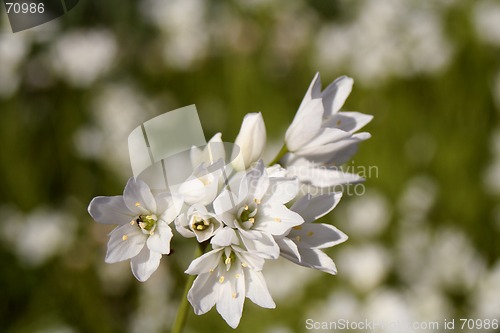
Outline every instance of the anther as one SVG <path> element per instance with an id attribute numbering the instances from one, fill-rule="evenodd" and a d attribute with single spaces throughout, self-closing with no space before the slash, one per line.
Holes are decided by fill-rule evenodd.
<path id="1" fill-rule="evenodd" d="M 221 276 L 219 279 L 219 283 L 223 283 L 224 281 L 224 276 Z"/>
<path id="2" fill-rule="evenodd" d="M 122 238 L 123 242 L 124 241 L 128 240 L 128 236 L 127 235 L 123 235 Z"/>
<path id="3" fill-rule="evenodd" d="M 276 222 L 281 222 L 281 218 L 277 217 L 275 217 L 274 220 Z"/>

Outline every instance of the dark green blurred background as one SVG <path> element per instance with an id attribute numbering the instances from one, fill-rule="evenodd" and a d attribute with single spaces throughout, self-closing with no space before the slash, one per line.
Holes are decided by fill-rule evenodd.
<path id="1" fill-rule="evenodd" d="M 339 274 L 334 277 L 280 261 L 267 263 L 264 272 L 278 309 L 260 309 L 247 300 L 239 332 L 304 333 L 306 319 L 324 321 L 369 319 L 408 322 L 443 322 L 445 318 L 500 319 L 500 121 L 500 1 L 432 0 L 376 0 L 352 1 L 300 0 L 182 0 L 102 1 L 81 0 L 77 7 L 58 20 L 14 35 L 2 10 L 0 40 L 0 274 L 0 331 L 9 333 L 140 332 L 167 332 L 175 314 L 194 243 L 175 237 L 175 255 L 163 259 L 161 267 L 146 284 L 135 281 L 127 263 L 104 264 L 108 227 L 95 224 L 85 211 L 91 198 L 98 195 L 120 195 L 130 174 L 126 139 L 131 130 L 147 119 L 185 105 L 196 104 L 207 139 L 219 131 L 227 142 L 234 140 L 245 113 L 262 111 L 270 141 L 268 161 L 280 147 L 282 138 L 316 70 L 321 72 L 324 86 L 343 73 L 354 78 L 356 85 L 344 108 L 376 116 L 366 128 L 374 137 L 362 144 L 350 167 L 377 167 L 365 183 L 364 196 L 346 196 L 326 219 L 350 235 L 349 241 L 327 252 L 337 263 Z M 232 332 L 214 310 L 203 316 L 189 315 L 186 332 Z M 393 332 L 419 331 L 405 327 Z"/>

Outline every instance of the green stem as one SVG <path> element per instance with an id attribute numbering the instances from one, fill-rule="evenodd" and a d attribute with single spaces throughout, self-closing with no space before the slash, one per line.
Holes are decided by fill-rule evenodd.
<path id="1" fill-rule="evenodd" d="M 189 275 L 185 285 L 185 287 L 175 320 L 172 329 L 171 333 L 181 333 L 185 324 L 188 313 L 188 309 L 189 307 L 187 295 L 196 277 L 195 275 Z M 194 258 L 196 258 L 203 254 L 207 244 L 202 243 L 197 246 L 194 254 Z"/>
<path id="2" fill-rule="evenodd" d="M 273 162 L 269 163 L 269 166 L 271 166 L 278 163 L 283 156 L 287 153 L 288 153 L 288 148 L 287 150 L 286 144 L 284 144 L 281 149 L 277 155 L 272 161 Z"/>

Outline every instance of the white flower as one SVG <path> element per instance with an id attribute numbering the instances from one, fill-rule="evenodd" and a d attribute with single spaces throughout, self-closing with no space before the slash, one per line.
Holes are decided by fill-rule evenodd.
<path id="1" fill-rule="evenodd" d="M 216 215 L 208 211 L 206 207 L 198 204 L 190 206 L 186 213 L 179 215 L 175 222 L 177 231 L 183 236 L 189 238 L 195 236 L 200 243 L 207 240 L 223 227 L 223 225 L 218 219 Z"/>
<path id="2" fill-rule="evenodd" d="M 260 112 L 258 113 L 250 113 L 245 116 L 238 135 L 235 141 L 236 146 L 240 149 L 241 158 L 237 159 L 234 164 L 235 168 L 238 170 L 247 170 L 252 164 L 260 159 L 264 150 L 266 142 L 266 131 L 263 118 Z"/>
<path id="3" fill-rule="evenodd" d="M 245 298 L 246 297 L 259 306 L 266 308 L 274 308 L 275 304 L 269 292 L 261 271 L 264 264 L 264 259 L 243 250 L 239 245 L 238 237 L 233 229 L 225 227 L 214 236 L 211 241 L 213 250 L 204 254 L 192 262 L 186 272 L 191 275 L 198 275 L 193 284 L 188 294 L 188 299 L 197 315 L 205 314 L 215 305 L 218 312 L 232 328 L 236 328 L 240 322 Z"/>
<path id="4" fill-rule="evenodd" d="M 242 172 L 232 177 L 228 189 L 224 189 L 214 202 L 214 211 L 228 227 L 236 229 L 246 249 L 252 253 L 256 253 L 264 258 L 275 259 L 279 257 L 279 248 L 273 237 L 285 234 L 290 228 L 303 223 L 303 217 L 287 208 L 285 204 L 295 198 L 298 192 L 298 183 L 296 179 L 288 178 L 269 178 L 265 170 L 261 159 L 255 166 L 248 173 Z"/>
<path id="5" fill-rule="evenodd" d="M 225 161 L 226 157 L 225 146 L 221 139 L 221 133 L 217 133 L 210 139 L 206 146 L 202 149 L 198 147 L 192 147 L 190 151 L 190 157 L 193 168 L 194 169 L 203 163 L 210 165 L 220 160 Z"/>
<path id="6" fill-rule="evenodd" d="M 125 188 L 123 196 L 113 196 L 109 197 L 103 196 L 95 197 L 89 205 L 88 210 L 93 219 L 99 223 L 120 225 L 111 232 L 105 262 L 110 263 L 131 259 L 131 268 L 134 275 L 139 281 L 146 281 L 158 267 L 162 254 L 170 254 L 170 241 L 173 235 L 169 224 L 176 218 L 182 204 L 179 199 L 167 193 L 162 193 L 154 196 L 147 184 L 138 179 L 130 178 Z"/>
<path id="7" fill-rule="evenodd" d="M 300 214 L 304 218 L 304 223 L 290 229 L 289 233 L 283 236 L 275 238 L 280 248 L 281 256 L 295 263 L 303 266 L 317 269 L 332 274 L 336 274 L 336 267 L 332 259 L 325 254 L 320 249 L 331 247 L 347 240 L 347 236 L 332 225 L 316 223 L 311 223 L 333 210 L 340 200 L 342 193 L 332 193 L 313 197 L 308 194 L 295 202 L 290 209 Z"/>
<path id="8" fill-rule="evenodd" d="M 191 176 L 179 186 L 178 193 L 182 196 L 185 203 L 189 205 L 197 204 L 206 205 L 211 204 L 218 194 L 219 188 L 223 183 L 223 178 L 220 176 L 223 174 L 224 166 L 224 161 L 219 159 L 216 163 L 210 165 L 207 167 L 204 162 L 196 168 Z"/>
<path id="9" fill-rule="evenodd" d="M 292 123 L 286 133 L 285 139 L 288 150 L 298 156 L 305 157 L 315 162 L 340 165 L 344 163 L 347 157 L 350 158 L 357 143 L 370 137 L 369 133 L 352 134 L 371 121 L 372 116 L 356 112 L 339 112 L 352 89 L 353 80 L 345 76 L 338 78 L 323 91 L 321 91 L 321 80 L 318 72 L 314 78 L 302 102 Z"/>

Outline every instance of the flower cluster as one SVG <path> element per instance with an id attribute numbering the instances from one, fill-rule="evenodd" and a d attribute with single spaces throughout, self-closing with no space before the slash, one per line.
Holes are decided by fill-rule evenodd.
<path id="1" fill-rule="evenodd" d="M 316 269 L 336 275 L 335 263 L 322 250 L 345 241 L 348 237 L 332 225 L 314 222 L 335 208 L 342 196 L 341 192 L 326 191 L 322 194 L 314 196 L 307 192 L 307 186 L 326 188 L 362 179 L 358 176 L 344 173 L 338 166 L 346 162 L 355 152 L 359 142 L 370 137 L 368 133 L 354 133 L 370 121 L 372 117 L 360 113 L 339 111 L 352 89 L 353 80 L 347 77 L 339 78 L 322 91 L 318 73 L 307 92 L 292 123 L 286 133 L 285 144 L 275 163 L 266 167 L 261 158 L 266 145 L 266 131 L 261 113 L 246 114 L 231 152 L 216 144 L 222 143 L 220 133 L 214 136 L 203 150 L 195 146 L 190 152 L 192 175 L 174 188 L 157 193 L 144 181 L 138 178 L 130 178 L 122 196 L 97 197 L 92 200 L 88 210 L 93 219 L 100 223 L 120 225 L 111 232 L 105 261 L 111 263 L 130 259 L 132 273 L 140 281 L 146 281 L 159 266 L 162 255 L 170 253 L 170 242 L 173 236 L 172 227 L 183 237 L 196 239 L 206 252 L 191 262 L 185 273 L 197 276 L 188 294 L 189 301 L 198 315 L 206 313 L 214 306 L 229 325 L 234 328 L 238 326 L 242 314 L 245 297 L 261 307 L 274 308 L 275 304 L 268 290 L 262 271 L 266 260 L 273 260 L 283 257 L 299 265 Z M 225 163 L 227 155 L 232 162 Z"/>

